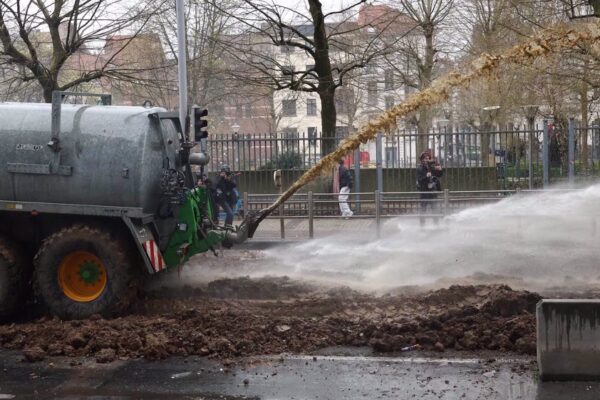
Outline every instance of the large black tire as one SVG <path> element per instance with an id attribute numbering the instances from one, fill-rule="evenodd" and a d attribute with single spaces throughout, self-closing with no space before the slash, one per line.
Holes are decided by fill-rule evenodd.
<path id="1" fill-rule="evenodd" d="M 30 292 L 31 264 L 27 262 L 21 250 L 12 242 L 4 238 L 0 237 L 0 320 L 5 320 L 12 316 L 18 311 L 23 311 L 27 299 Z"/>
<path id="2" fill-rule="evenodd" d="M 34 259 L 34 268 L 33 279 L 35 296 L 48 308 L 51 313 L 65 319 L 85 319 L 96 313 L 108 317 L 125 311 L 137 295 L 140 283 L 140 272 L 133 250 L 127 241 L 109 234 L 106 230 L 84 226 L 73 226 L 62 230 L 48 237 L 44 242 Z M 94 255 L 103 263 L 106 277 L 106 285 L 97 299 L 89 301 L 76 301 L 66 295 L 59 281 L 59 268 L 63 260 L 69 255 L 81 251 L 87 252 Z"/>

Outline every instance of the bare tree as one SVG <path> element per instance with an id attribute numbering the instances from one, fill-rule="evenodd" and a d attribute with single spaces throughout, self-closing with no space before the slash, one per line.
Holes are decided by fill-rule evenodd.
<path id="1" fill-rule="evenodd" d="M 399 52 L 405 59 L 404 63 L 391 62 L 395 66 L 399 75 L 403 77 L 405 85 L 420 90 L 429 87 L 437 75 L 436 70 L 437 55 L 443 46 L 443 37 L 442 33 L 444 26 L 455 7 L 454 0 L 392 0 L 387 3 L 399 8 L 401 12 L 411 20 L 416 27 L 408 38 L 399 47 Z M 430 107 L 422 107 L 415 116 L 416 120 L 419 133 L 427 133 L 431 127 L 433 114 Z M 427 145 L 424 137 L 419 137 L 417 141 L 417 152 L 423 151 Z"/>
<path id="2" fill-rule="evenodd" d="M 190 103 L 205 107 L 216 102 L 228 93 L 223 84 L 223 65 L 226 61 L 223 47 L 219 39 L 231 32 L 233 20 L 224 10 L 231 13 L 236 7 L 237 0 L 227 0 L 221 1 L 218 8 L 206 0 L 190 0 L 188 4 L 185 18 L 186 22 L 188 61 L 188 84 Z M 156 17 L 152 24 L 161 34 L 161 38 L 165 43 L 171 59 L 177 62 L 177 55 L 176 32 L 177 28 L 175 10 L 171 10 Z"/>
<path id="3" fill-rule="evenodd" d="M 104 58 L 101 52 L 93 51 L 94 44 L 118 33 L 127 32 L 130 41 L 142 30 L 152 15 L 162 12 L 164 4 L 162 0 L 157 0 L 150 3 L 143 1 L 134 6 L 128 6 L 129 2 L 118 0 L 57 0 L 53 1 L 37 0 L 0 0 L 0 63 L 5 66 L 15 66 L 14 73 L 8 77 L 10 85 L 35 81 L 41 86 L 44 101 L 50 102 L 53 90 L 68 90 L 84 83 L 107 77 L 128 79 L 135 73 L 134 69 L 127 67 L 115 67 L 111 62 L 120 52 L 116 51 L 108 58 Z M 86 63 L 86 68 L 74 74 L 61 74 L 70 59 L 83 53 L 91 57 L 95 55 L 95 61 Z M 129 41 L 124 41 L 122 48 L 126 47 Z"/>
<path id="4" fill-rule="evenodd" d="M 353 19 L 358 13 L 358 8 L 367 0 L 358 0 L 341 10 L 325 13 L 320 0 L 307 0 L 308 10 L 294 9 L 276 4 L 267 0 L 240 0 L 242 6 L 234 12 L 220 8 L 236 19 L 239 26 L 238 35 L 234 38 L 228 38 L 227 48 L 232 58 L 236 60 L 236 64 L 246 67 L 241 75 L 239 68 L 234 72 L 247 83 L 264 87 L 270 87 L 278 91 L 312 92 L 319 96 L 321 103 L 322 138 L 335 139 L 337 118 L 335 103 L 336 89 L 344 85 L 345 79 L 352 71 L 362 68 L 375 58 L 391 49 L 385 38 L 385 29 L 394 23 L 395 16 L 386 15 L 377 26 L 372 26 L 368 31 Z M 294 51 L 303 52 L 312 60 L 311 68 L 294 69 L 293 64 Z M 325 140 L 321 153 L 326 154 L 333 150 L 334 140 Z M 333 62 L 332 53 L 344 53 L 339 62 Z M 325 22 L 329 19 L 344 16 L 335 23 Z M 220 3 L 214 0 L 213 4 L 218 7 Z"/>

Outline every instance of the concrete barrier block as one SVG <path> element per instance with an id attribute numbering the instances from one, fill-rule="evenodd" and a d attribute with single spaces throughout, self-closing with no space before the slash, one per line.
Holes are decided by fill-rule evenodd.
<path id="1" fill-rule="evenodd" d="M 544 299 L 539 302 L 536 309 L 537 325 L 537 356 L 541 380 L 600 380 L 600 300 L 588 299 L 556 299 L 548 300 Z"/>

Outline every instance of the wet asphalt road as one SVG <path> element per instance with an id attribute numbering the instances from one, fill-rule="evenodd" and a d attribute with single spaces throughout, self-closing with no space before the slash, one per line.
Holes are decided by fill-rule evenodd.
<path id="1" fill-rule="evenodd" d="M 509 360 L 499 358 L 491 362 L 477 359 L 420 357 L 416 354 L 401 358 L 348 355 L 338 351 L 331 353 L 339 355 L 288 356 L 251 359 L 228 370 L 216 362 L 202 358 L 172 359 L 152 362 L 140 360 L 115 362 L 107 365 L 97 364 L 92 360 L 82 360 L 82 365 L 70 366 L 68 360 L 59 358 L 36 363 L 24 363 L 19 353 L 1 351 L 0 399 L 16 398 L 63 399 L 276 399 L 503 399 L 542 399 L 559 400 L 572 399 L 583 400 L 600 398 L 600 383 L 538 383 L 530 364 L 531 358 Z"/>

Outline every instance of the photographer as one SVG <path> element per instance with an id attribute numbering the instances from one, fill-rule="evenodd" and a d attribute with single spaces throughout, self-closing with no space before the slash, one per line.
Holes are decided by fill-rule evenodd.
<path id="1" fill-rule="evenodd" d="M 422 225 L 426 224 L 424 215 L 427 213 L 427 208 L 431 208 L 431 213 L 435 213 L 436 206 L 433 206 L 437 203 L 434 201 L 437 197 L 437 192 L 442 190 L 440 179 L 443 175 L 443 170 L 441 166 L 433 156 L 432 151 L 429 149 L 420 154 L 420 164 L 417 168 L 417 191 L 422 192 L 420 196 L 421 200 L 421 211 L 422 215 L 420 219 Z M 434 222 L 437 222 L 437 217 L 434 217 Z"/>
<path id="2" fill-rule="evenodd" d="M 214 184 L 207 174 L 203 174 L 198 178 L 197 185 L 198 186 L 207 188 L 206 190 L 208 201 L 210 207 L 213 211 L 213 223 L 218 224 L 218 209 L 216 204 L 217 192 Z"/>
<path id="3" fill-rule="evenodd" d="M 237 201 L 237 194 L 236 190 L 237 185 L 233 177 L 233 175 L 230 169 L 227 165 L 223 165 L 220 172 L 219 179 L 216 186 L 216 203 L 226 212 L 225 227 L 232 226 L 234 217 L 233 210 Z"/>

